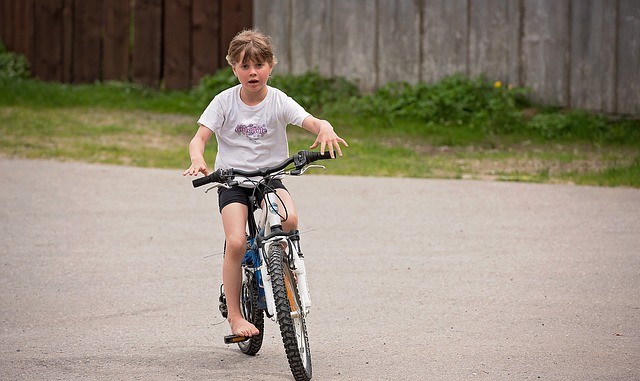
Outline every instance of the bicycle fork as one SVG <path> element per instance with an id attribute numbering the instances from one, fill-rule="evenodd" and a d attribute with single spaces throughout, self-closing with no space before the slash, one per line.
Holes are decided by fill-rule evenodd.
<path id="1" fill-rule="evenodd" d="M 284 252 L 283 255 L 289 259 L 288 263 L 294 274 L 302 307 L 302 314 L 308 315 L 311 304 L 305 266 L 303 258 L 299 250 L 299 243 L 294 239 L 290 239 L 286 241 L 282 240 L 278 240 L 270 242 L 266 242 L 261 251 L 261 262 L 260 271 L 261 271 L 267 309 L 267 315 L 274 321 L 276 313 L 275 302 L 271 281 L 271 277 L 267 268 L 267 263 L 268 259 L 266 253 L 269 253 L 270 246 L 276 244 L 281 245 Z M 296 296 L 289 295 L 290 300 Z M 289 292 L 293 292 L 293 290 L 286 290 Z"/>
<path id="2" fill-rule="evenodd" d="M 294 272 L 303 310 L 305 315 L 308 314 L 311 306 L 311 302 L 307 279 L 306 276 L 306 270 L 304 260 L 304 256 L 300 248 L 300 241 L 299 232 L 296 231 L 296 234 L 290 237 L 288 241 L 290 244 L 289 246 L 290 254 L 289 258 L 292 258 L 292 271 Z"/>

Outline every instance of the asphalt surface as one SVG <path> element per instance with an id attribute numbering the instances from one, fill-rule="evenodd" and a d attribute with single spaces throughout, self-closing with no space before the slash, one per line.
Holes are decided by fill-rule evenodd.
<path id="1" fill-rule="evenodd" d="M 640 380 L 640 190 L 492 182 L 304 176 L 286 180 L 299 209 L 313 304 L 308 320 L 315 380 Z M 276 323 L 267 321 L 264 347 L 257 357 L 249 357 L 221 341 L 229 329 L 217 312 L 223 236 L 214 195 L 193 189 L 179 171 L 0 158 L 0 380 L 292 380 Z"/>

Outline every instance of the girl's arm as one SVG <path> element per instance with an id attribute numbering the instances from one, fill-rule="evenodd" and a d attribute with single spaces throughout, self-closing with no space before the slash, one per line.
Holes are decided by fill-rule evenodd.
<path id="1" fill-rule="evenodd" d="M 335 158 L 334 149 L 340 157 L 342 155 L 340 143 L 348 147 L 347 143 L 335 133 L 333 127 L 328 121 L 315 118 L 311 115 L 307 116 L 302 123 L 303 128 L 317 135 L 316 139 L 309 149 L 313 149 L 320 145 L 320 152 L 324 153 L 327 147 L 332 158 Z"/>
<path id="2" fill-rule="evenodd" d="M 194 176 L 201 172 L 205 175 L 210 174 L 204 158 L 204 152 L 206 144 L 213 134 L 213 131 L 201 125 L 189 145 L 189 152 L 191 160 L 191 165 L 187 170 L 183 172 L 183 176 L 189 175 Z"/>

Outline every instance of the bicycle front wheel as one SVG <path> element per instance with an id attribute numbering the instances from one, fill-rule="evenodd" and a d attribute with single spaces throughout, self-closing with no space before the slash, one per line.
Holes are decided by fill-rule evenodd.
<path id="1" fill-rule="evenodd" d="M 269 259 L 268 264 L 269 274 L 270 274 L 276 308 L 277 319 L 279 324 L 285 350 L 290 367 L 296 381 L 309 381 L 312 376 L 312 364 L 304 313 L 300 299 L 294 273 L 290 268 L 283 249 L 280 245 L 275 244 L 270 247 L 268 255 Z"/>

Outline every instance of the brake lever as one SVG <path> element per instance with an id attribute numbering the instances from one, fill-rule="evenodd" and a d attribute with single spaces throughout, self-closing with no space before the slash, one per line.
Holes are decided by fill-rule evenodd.
<path id="1" fill-rule="evenodd" d="M 319 169 L 326 170 L 326 167 L 322 165 L 312 164 L 313 165 L 309 165 L 301 169 L 300 174 L 300 175 L 304 174 L 307 170 L 312 169 Z"/>
<path id="2" fill-rule="evenodd" d="M 230 184 L 222 183 L 215 183 L 215 184 L 207 188 L 204 192 L 207 193 L 211 190 L 222 187 L 223 188 L 229 189 L 233 186 L 228 185 Z"/>

